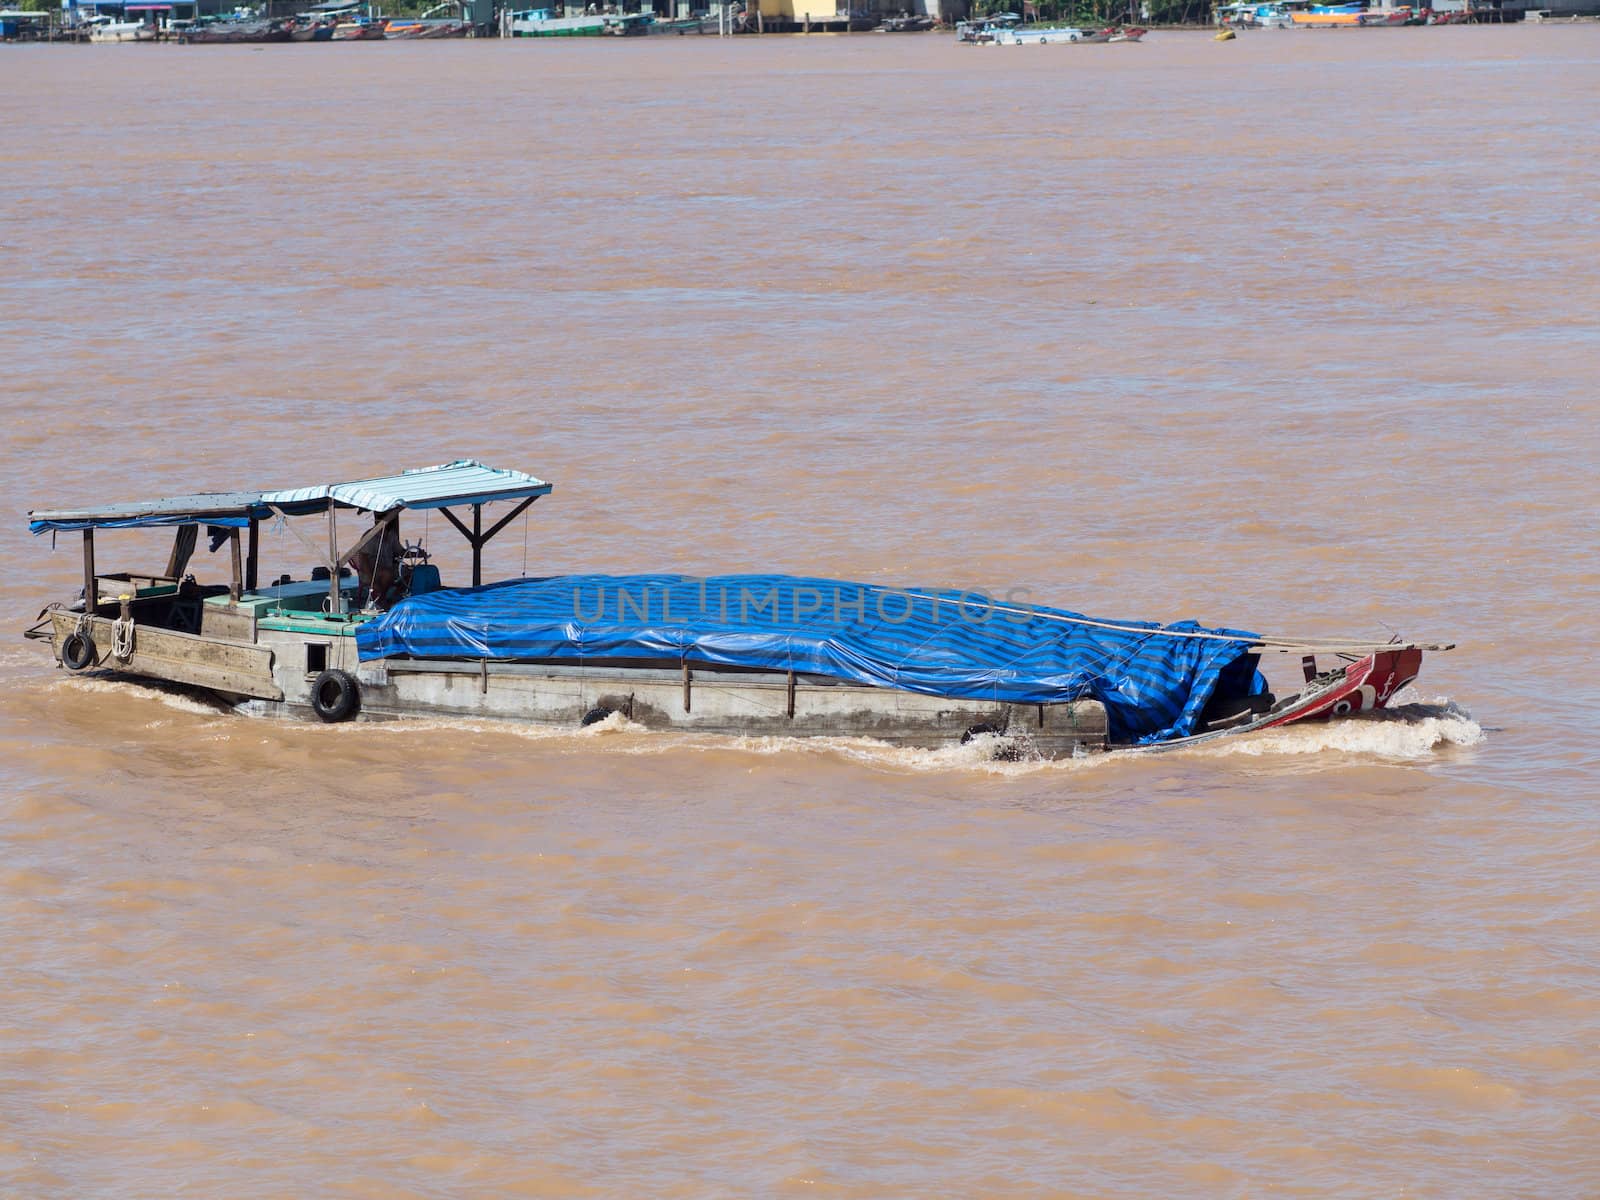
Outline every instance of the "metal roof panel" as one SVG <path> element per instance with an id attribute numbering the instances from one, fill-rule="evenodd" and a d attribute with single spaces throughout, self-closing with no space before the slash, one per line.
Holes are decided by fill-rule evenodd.
<path id="1" fill-rule="evenodd" d="M 404 471 L 397 475 L 266 492 L 205 493 L 72 509 L 38 510 L 29 513 L 31 531 L 37 534 L 50 530 L 142 525 L 169 525 L 227 519 L 237 521 L 268 516 L 272 508 L 301 514 L 325 511 L 329 504 L 383 513 L 399 508 L 439 508 L 542 496 L 552 491 L 552 485 L 524 472 L 487 466 L 471 459 L 460 461 Z"/>
<path id="2" fill-rule="evenodd" d="M 521 471 L 489 467 L 474 460 L 460 460 L 450 463 L 404 471 L 398 475 L 263 493 L 261 503 L 278 506 L 328 499 L 338 505 L 385 513 L 397 508 L 436 508 L 456 504 L 475 504 L 549 494 L 553 485 Z"/>

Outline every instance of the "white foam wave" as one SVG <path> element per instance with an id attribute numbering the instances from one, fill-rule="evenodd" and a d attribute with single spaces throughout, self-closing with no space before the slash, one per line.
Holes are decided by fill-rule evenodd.
<path id="1" fill-rule="evenodd" d="M 738 753 L 763 757 L 821 755 L 844 759 L 878 770 L 918 773 L 976 772 L 1001 777 L 1033 776 L 1045 772 L 1078 772 L 1146 756 L 1113 753 L 1054 760 L 1040 759 L 1024 741 L 983 734 L 966 743 L 931 749 L 898 747 L 866 737 L 824 737 L 742 736 L 655 731 L 614 712 L 599 722 L 576 729 L 479 718 L 421 717 L 331 725 L 305 721 L 304 728 L 332 737 L 414 737 L 436 733 L 518 738 L 561 753 L 602 753 L 632 756 L 662 756 L 690 753 Z M 1172 753 L 1186 757 L 1357 755 L 1393 760 L 1421 760 L 1446 747 L 1470 747 L 1484 742 L 1486 734 L 1469 712 L 1441 697 L 1399 705 L 1371 714 L 1329 722 L 1299 724 L 1220 740 Z M 217 718 L 235 716 L 229 708 L 184 691 L 142 683 L 71 675 L 50 682 L 50 690 L 68 689 L 152 701 L 178 714 Z"/>
<path id="2" fill-rule="evenodd" d="M 982 734 L 968 742 L 931 749 L 895 746 L 867 737 L 800 737 L 705 734 L 652 730 L 615 712 L 606 719 L 578 729 L 469 718 L 410 717 L 379 723 L 358 723 L 321 727 L 331 734 L 415 736 L 422 733 L 441 732 L 519 738 L 559 752 L 616 754 L 628 756 L 664 756 L 687 753 L 733 753 L 761 756 L 831 756 L 886 770 L 937 773 L 967 770 L 1002 776 L 1025 774 L 1040 770 L 1082 770 L 1115 758 L 1104 754 L 1050 761 L 1035 756 L 1024 741 Z"/>
<path id="3" fill-rule="evenodd" d="M 880 770 L 922 773 L 978 772 L 1005 777 L 1081 771 L 1146 757 L 1122 754 L 1090 754 L 1068 759 L 1045 760 L 1031 753 L 1026 743 L 989 735 L 935 749 L 898 747 L 868 738 L 834 737 L 750 737 L 653 731 L 618 714 L 577 730 L 492 721 L 425 718 L 330 728 L 354 731 L 382 730 L 404 736 L 435 730 L 515 737 L 573 753 L 605 752 L 631 756 L 663 756 L 688 753 L 737 753 L 764 757 L 819 755 L 841 758 Z M 1446 747 L 1468 747 L 1484 742 L 1486 734 L 1468 711 L 1443 698 L 1399 706 L 1370 715 L 1249 734 L 1176 752 L 1187 757 L 1263 756 L 1355 755 L 1394 760 L 1421 760 Z"/>
<path id="4" fill-rule="evenodd" d="M 48 683 L 49 690 L 60 693 L 69 689 L 75 692 L 108 695 L 154 702 L 179 712 L 212 717 L 232 715 L 230 707 L 220 701 L 209 701 L 196 693 L 162 686 L 156 683 L 129 681 L 81 676 L 66 676 Z"/>
<path id="5" fill-rule="evenodd" d="M 1303 755 L 1334 752 L 1412 761 L 1434 755 L 1440 748 L 1476 746 L 1487 739 L 1482 728 L 1469 712 L 1445 698 L 1409 703 L 1360 716 L 1333 721 L 1296 724 L 1195 747 L 1191 753 L 1201 756 L 1242 756 Z"/>

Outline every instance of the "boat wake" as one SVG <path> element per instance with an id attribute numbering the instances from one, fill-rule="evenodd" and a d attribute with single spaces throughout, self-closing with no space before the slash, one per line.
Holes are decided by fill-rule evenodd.
<path id="1" fill-rule="evenodd" d="M 1145 754 L 1098 753 L 1048 761 L 1030 750 L 1026 740 L 983 734 L 966 743 L 931 749 L 895 747 L 866 737 L 745 737 L 653 731 L 616 713 L 576 732 L 479 720 L 468 723 L 475 733 L 509 734 L 575 753 L 599 752 L 646 756 L 692 753 L 728 753 L 763 756 L 823 756 L 848 760 L 878 770 L 918 773 L 976 772 L 1005 777 L 1101 769 L 1115 764 L 1149 760 Z M 1258 757 L 1330 754 L 1330 765 L 1346 765 L 1349 755 L 1393 761 L 1423 760 L 1446 748 L 1478 746 L 1487 736 L 1468 711 L 1444 697 L 1403 704 L 1363 716 L 1270 730 L 1172 752 L 1174 756 L 1208 758 L 1246 755 Z M 425 719 L 397 721 L 378 727 L 395 731 L 462 729 L 461 723 Z"/>
<path id="2" fill-rule="evenodd" d="M 986 734 L 965 743 L 933 749 L 896 747 L 865 737 L 752 737 L 655 731 L 615 713 L 580 729 L 564 729 L 489 719 L 422 717 L 343 724 L 296 723 L 299 729 L 337 738 L 454 736 L 513 737 L 558 753 L 645 756 L 708 753 L 778 756 L 826 756 L 884 771 L 935 774 L 973 772 L 1002 777 L 1034 776 L 1046 772 L 1076 772 L 1149 759 L 1145 753 L 1099 753 L 1048 761 L 1033 751 L 1026 740 Z M 1171 751 L 1161 758 L 1296 757 L 1329 754 L 1329 765 L 1346 765 L 1349 755 L 1393 761 L 1423 760 L 1447 748 L 1478 746 L 1487 736 L 1472 714 L 1447 698 L 1437 696 L 1331 722 L 1305 723 Z M 49 691 L 99 694 L 154 702 L 170 714 L 151 723 L 160 726 L 178 714 L 213 719 L 212 735 L 228 736 L 234 721 L 249 720 L 253 726 L 278 727 L 280 723 L 242 716 L 187 689 L 123 680 L 78 677 L 60 677 L 47 684 Z"/>
<path id="3" fill-rule="evenodd" d="M 50 689 L 59 694 L 83 694 L 117 696 L 151 701 L 178 712 L 202 716 L 231 718 L 234 714 L 231 706 L 219 699 L 210 699 L 202 692 L 176 684 L 165 684 L 160 681 L 118 679 L 63 675 L 49 683 Z"/>
<path id="4" fill-rule="evenodd" d="M 1250 756 L 1297 756 L 1331 752 L 1369 756 L 1391 760 L 1415 760 L 1429 757 L 1444 748 L 1476 746 L 1487 739 L 1482 728 L 1469 712 L 1444 697 L 1395 705 L 1369 713 L 1330 722 L 1308 722 L 1260 732 L 1234 740 L 1225 739 L 1184 752 L 1197 757 Z"/>

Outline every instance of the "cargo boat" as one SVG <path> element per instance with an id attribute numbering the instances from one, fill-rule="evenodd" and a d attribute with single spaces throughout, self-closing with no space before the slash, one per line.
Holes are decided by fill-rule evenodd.
<path id="1" fill-rule="evenodd" d="M 483 548 L 553 486 L 531 475 L 463 460 L 391 476 L 273 491 L 208 493 L 29 514 L 33 534 L 82 534 L 82 597 L 48 606 L 26 636 L 48 643 L 62 669 L 196 688 L 243 713 L 340 721 L 428 716 L 504 719 L 572 729 L 617 716 L 644 728 L 753 736 L 863 736 L 897 745 L 932 748 L 986 737 L 1004 754 L 1053 758 L 1111 749 L 1164 749 L 1296 722 L 1379 710 L 1417 676 L 1423 653 L 1449 644 L 1277 638 L 1195 624 L 1118 621 L 954 590 L 763 574 L 698 577 L 673 574 L 528 576 L 483 584 Z M 173 546 L 159 572 L 100 571 L 96 533 L 172 528 Z M 401 518 L 434 511 L 470 548 L 470 586 L 447 588 L 427 546 L 402 539 Z M 315 563 L 305 574 L 260 579 L 264 525 L 295 536 L 273 540 Z M 1304 681 L 1282 699 L 1272 694 L 1258 664 L 1268 655 L 1300 655 Z M 228 580 L 201 584 L 191 569 L 203 532 L 227 564 Z M 489 506 L 509 506 L 486 526 Z"/>

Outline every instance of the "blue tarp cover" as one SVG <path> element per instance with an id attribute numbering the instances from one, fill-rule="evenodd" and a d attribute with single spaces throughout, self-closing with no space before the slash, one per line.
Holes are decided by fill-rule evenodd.
<path id="1" fill-rule="evenodd" d="M 1188 621 L 1169 625 L 1116 621 L 1087 626 L 1078 614 L 949 590 L 904 588 L 791 576 L 582 575 L 508 581 L 473 589 L 448 589 L 411 598 L 358 627 L 356 637 L 362 661 L 401 655 L 423 658 L 551 659 L 578 661 L 655 658 L 819 674 L 853 682 L 942 696 L 1013 703 L 1050 704 L 1090 698 L 1104 703 L 1113 742 L 1155 742 L 1188 735 L 1224 672 L 1227 687 L 1254 692 L 1262 687 L 1247 649 L 1257 635 L 1235 630 L 1208 630 Z"/>

